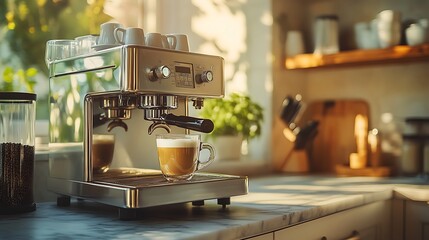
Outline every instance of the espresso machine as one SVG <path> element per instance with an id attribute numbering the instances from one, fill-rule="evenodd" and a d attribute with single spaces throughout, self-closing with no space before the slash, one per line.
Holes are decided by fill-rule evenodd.
<path id="1" fill-rule="evenodd" d="M 169 182 L 163 178 L 158 164 L 155 135 L 159 133 L 172 132 L 170 133 L 211 132 L 214 124 L 208 119 L 201 119 L 190 116 L 190 108 L 202 108 L 205 98 L 219 98 L 224 96 L 223 61 L 222 57 L 136 45 L 121 45 L 74 57 L 54 61 L 49 64 L 50 100 L 50 122 L 49 161 L 50 175 L 48 179 L 48 188 L 58 194 L 57 205 L 70 205 L 70 197 L 97 202 L 118 207 L 120 219 L 135 218 L 137 209 L 170 204 L 190 202 L 194 205 L 204 205 L 204 200 L 215 199 L 223 207 L 230 204 L 230 197 L 248 193 L 248 177 L 197 172 L 190 181 Z M 95 168 L 94 155 L 94 138 L 99 135 L 114 135 L 113 156 L 108 168 L 100 170 Z"/>

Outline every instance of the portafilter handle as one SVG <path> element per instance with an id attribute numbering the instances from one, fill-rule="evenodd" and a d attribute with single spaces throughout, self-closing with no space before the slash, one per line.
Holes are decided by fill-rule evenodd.
<path id="1" fill-rule="evenodd" d="M 204 119 L 186 116 L 177 116 L 173 114 L 169 113 L 170 114 L 165 114 L 161 117 L 164 122 L 170 125 L 173 125 L 179 127 L 196 131 L 205 133 L 209 133 L 213 131 L 214 127 L 214 126 L 213 122 L 209 119 Z"/>

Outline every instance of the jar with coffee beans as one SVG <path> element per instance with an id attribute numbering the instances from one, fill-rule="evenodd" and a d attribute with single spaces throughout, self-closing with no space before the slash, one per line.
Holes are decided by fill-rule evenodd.
<path id="1" fill-rule="evenodd" d="M 10 214 L 34 211 L 36 208 L 33 197 L 33 179 L 35 147 L 35 118 L 36 94 L 17 92 L 0 92 L 0 214 Z"/>

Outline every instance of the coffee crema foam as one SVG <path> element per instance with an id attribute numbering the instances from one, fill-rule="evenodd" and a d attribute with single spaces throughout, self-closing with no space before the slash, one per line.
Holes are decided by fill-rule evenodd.
<path id="1" fill-rule="evenodd" d="M 194 139 L 157 139 L 157 147 L 168 148 L 191 148 L 198 147 L 198 141 Z"/>

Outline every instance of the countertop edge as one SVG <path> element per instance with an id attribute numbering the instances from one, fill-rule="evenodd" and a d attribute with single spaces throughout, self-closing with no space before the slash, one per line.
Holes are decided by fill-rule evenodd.
<path id="1" fill-rule="evenodd" d="M 233 237 L 233 239 L 238 238 L 247 238 L 267 233 L 276 231 L 321 218 L 344 211 L 376 202 L 389 200 L 393 198 L 394 196 L 393 188 L 389 188 L 384 191 L 360 195 L 356 195 L 334 200 L 331 202 L 324 204 L 322 203 L 318 206 L 314 206 L 291 213 L 287 213 L 268 219 L 264 220 L 262 222 L 257 222 L 243 226 L 236 227 L 241 230 L 236 232 L 240 232 L 240 234 Z M 226 239 L 230 237 L 231 229 L 224 229 L 216 233 L 216 237 L 213 238 L 209 236 L 214 234 L 206 234 L 199 236 L 202 239 Z"/>

